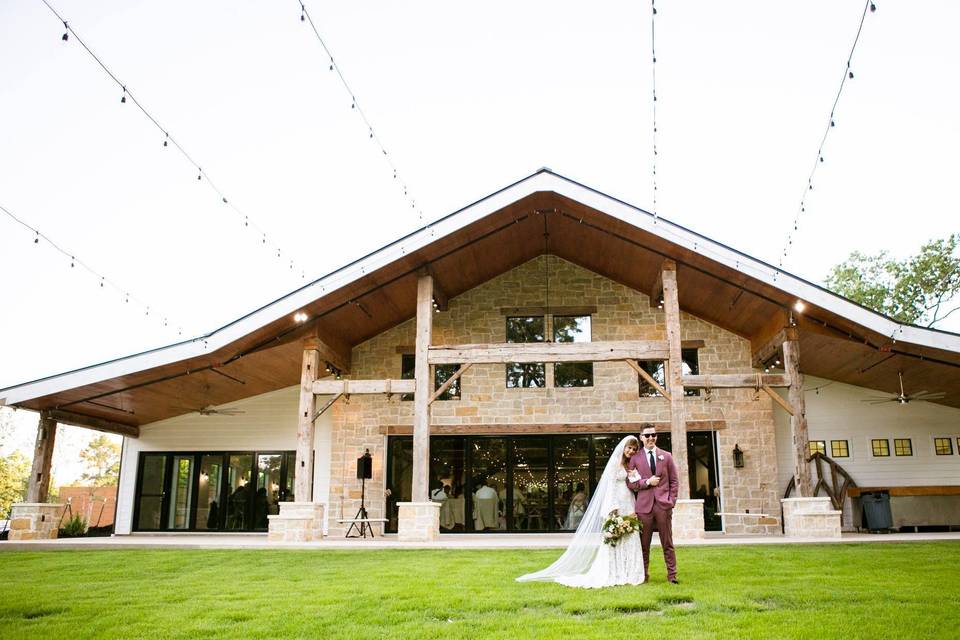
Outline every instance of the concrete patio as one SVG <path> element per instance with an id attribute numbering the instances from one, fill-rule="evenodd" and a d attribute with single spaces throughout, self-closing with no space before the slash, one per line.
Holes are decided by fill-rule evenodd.
<path id="1" fill-rule="evenodd" d="M 0 551 L 31 551 L 81 549 L 93 550 L 130 549 L 310 549 L 327 550 L 423 549 L 563 549 L 569 544 L 573 534 L 441 534 L 438 542 L 415 543 L 398 541 L 396 534 L 363 539 L 327 538 L 321 541 L 303 543 L 281 542 L 268 542 L 266 534 L 178 534 L 137 534 L 121 536 L 60 539 L 13 542 L 7 541 L 0 542 Z M 889 534 L 845 533 L 839 538 L 810 538 L 796 539 L 783 536 L 740 536 L 720 534 L 708 534 L 705 538 L 676 543 L 680 546 L 802 544 L 856 544 L 943 541 L 960 541 L 960 532 L 937 532 L 933 533 L 893 533 Z M 654 545 L 660 544 L 655 534 Z"/>

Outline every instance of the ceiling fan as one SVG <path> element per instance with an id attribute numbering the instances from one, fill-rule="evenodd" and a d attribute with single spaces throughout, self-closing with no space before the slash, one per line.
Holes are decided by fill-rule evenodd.
<path id="1" fill-rule="evenodd" d="M 898 371 L 900 390 L 899 395 L 889 396 L 874 396 L 862 400 L 862 402 L 866 402 L 870 404 L 882 404 L 888 402 L 897 402 L 901 404 L 906 404 L 911 401 L 928 401 L 941 399 L 947 394 L 944 392 L 934 392 L 922 391 L 910 394 L 906 394 L 904 391 L 902 371 Z"/>
<path id="2" fill-rule="evenodd" d="M 234 416 L 245 413 L 242 409 L 228 407 L 219 409 L 212 405 L 208 405 L 196 411 L 203 416 L 216 415 Z"/>

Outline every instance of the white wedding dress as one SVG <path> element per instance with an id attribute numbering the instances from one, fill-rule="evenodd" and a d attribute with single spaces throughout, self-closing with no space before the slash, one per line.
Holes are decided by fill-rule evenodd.
<path id="1" fill-rule="evenodd" d="M 559 559 L 544 570 L 518 577 L 517 581 L 531 581 L 535 580 L 554 581 L 571 587 L 594 588 L 629 584 L 636 585 L 645 581 L 639 532 L 625 536 L 613 547 L 602 542 L 602 523 L 614 508 L 622 515 L 634 513 L 635 503 L 633 494 L 626 484 L 627 473 L 622 464 L 623 449 L 629 437 L 623 439 L 616 447 L 608 462 L 586 511 L 569 546 Z"/>

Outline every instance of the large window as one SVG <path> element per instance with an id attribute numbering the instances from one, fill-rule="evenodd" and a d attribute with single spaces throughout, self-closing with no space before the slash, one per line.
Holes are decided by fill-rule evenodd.
<path id="1" fill-rule="evenodd" d="M 695 348 L 681 349 L 682 367 L 682 375 L 699 375 L 699 367 L 698 350 Z M 666 388 L 665 361 L 648 361 L 640 360 L 637 364 L 647 372 L 657 383 Z M 663 397 L 656 389 L 645 380 L 641 378 L 639 382 L 639 397 Z M 700 396 L 700 389 L 684 389 L 684 396 Z"/>
<path id="2" fill-rule="evenodd" d="M 262 531 L 268 528 L 268 516 L 279 514 L 279 502 L 294 500 L 293 487 L 295 451 L 266 453 L 248 452 L 141 453 L 135 503 L 134 528 L 138 531 L 187 530 Z"/>
<path id="3" fill-rule="evenodd" d="M 508 343 L 522 343 L 541 342 L 545 341 L 545 318 L 541 316 L 527 316 L 523 317 L 507 317 L 506 322 L 506 338 Z M 546 386 L 545 363 L 507 363 L 505 367 L 507 388 L 541 388 Z"/>
<path id="4" fill-rule="evenodd" d="M 434 391 L 438 390 L 445 382 L 457 372 L 460 367 L 460 364 L 443 364 L 441 365 L 435 365 L 434 372 Z M 437 400 L 459 400 L 461 395 L 461 382 L 462 378 L 457 378 L 448 389 L 437 398 Z"/>
<path id="5" fill-rule="evenodd" d="M 553 331 L 554 341 L 558 343 L 591 342 L 591 316 L 554 316 L 553 321 Z M 563 362 L 554 364 L 554 387 L 585 387 L 593 385 L 593 362 Z"/>
<path id="6" fill-rule="evenodd" d="M 890 455 L 889 440 L 885 439 L 871 439 L 871 449 L 874 457 L 887 457 Z"/>

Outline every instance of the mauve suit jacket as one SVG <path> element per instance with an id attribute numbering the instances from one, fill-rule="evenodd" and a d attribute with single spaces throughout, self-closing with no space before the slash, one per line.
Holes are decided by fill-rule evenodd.
<path id="1" fill-rule="evenodd" d="M 670 453 L 659 448 L 654 449 L 657 474 L 652 474 L 650 467 L 646 448 L 642 448 L 629 460 L 628 469 L 636 469 L 640 475 L 640 480 L 636 482 L 628 482 L 628 487 L 636 493 L 635 509 L 637 514 L 646 514 L 652 512 L 655 502 L 666 508 L 673 508 L 677 499 L 679 487 L 678 472 L 674 461 Z M 660 476 L 660 483 L 654 487 L 648 486 L 645 481 L 654 475 Z"/>

